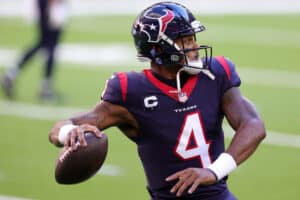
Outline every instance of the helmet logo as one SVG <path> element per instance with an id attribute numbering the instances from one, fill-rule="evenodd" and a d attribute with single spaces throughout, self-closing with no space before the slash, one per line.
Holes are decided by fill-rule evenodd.
<path id="1" fill-rule="evenodd" d="M 172 11 L 168 10 L 166 10 L 167 12 L 168 13 L 160 18 L 159 17 L 159 21 L 161 25 L 161 32 L 163 32 L 164 33 L 166 29 L 168 24 L 172 21 L 174 17 L 174 13 Z"/>
<path id="2" fill-rule="evenodd" d="M 168 25 L 174 18 L 175 17 L 173 12 L 170 10 L 165 9 L 162 11 L 165 11 L 165 15 L 158 17 L 156 17 L 150 16 L 146 14 L 145 17 L 147 20 L 144 21 L 142 30 L 148 37 L 148 42 L 160 42 L 158 41 L 162 38 L 161 37 L 166 30 Z"/>

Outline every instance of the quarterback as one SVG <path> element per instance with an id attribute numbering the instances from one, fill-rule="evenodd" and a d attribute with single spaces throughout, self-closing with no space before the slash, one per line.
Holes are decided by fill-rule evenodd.
<path id="1" fill-rule="evenodd" d="M 84 147 L 86 142 L 83 136 L 87 132 L 92 132 L 98 136 L 102 135 L 100 131 L 116 125 L 129 139 L 136 143 L 139 156 L 146 175 L 148 192 L 152 200 L 174 199 L 205 200 L 235 200 L 236 198 L 229 190 L 226 183 L 228 175 L 250 156 L 251 156 L 266 135 L 263 122 L 253 104 L 242 95 L 239 88 L 241 81 L 233 63 L 223 56 L 212 57 L 212 47 L 205 45 L 200 45 L 196 39 L 197 34 L 206 29 L 185 6 L 171 2 L 161 2 L 148 7 L 139 14 L 132 25 L 132 33 L 137 52 L 138 58 L 143 61 L 149 61 L 151 67 L 140 72 L 122 72 L 116 73 L 108 80 L 99 102 L 87 113 L 57 122 L 50 132 L 49 138 L 52 143 L 58 146 L 64 145 L 69 146 L 76 150 L 76 140 Z M 231 126 L 235 130 L 235 134 L 229 146 L 225 149 L 222 124 L 225 117 Z"/>

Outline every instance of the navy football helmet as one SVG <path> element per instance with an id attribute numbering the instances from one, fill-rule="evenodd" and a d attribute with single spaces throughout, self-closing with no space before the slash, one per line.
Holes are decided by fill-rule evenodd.
<path id="1" fill-rule="evenodd" d="M 173 2 L 162 2 L 152 5 L 140 13 L 133 24 L 132 29 L 132 33 L 137 51 L 139 60 L 144 61 L 150 61 L 159 65 L 170 66 L 182 66 L 188 70 L 191 74 L 195 74 L 207 69 L 211 61 L 212 51 L 212 47 L 205 45 L 201 45 L 197 48 L 191 49 L 180 49 L 175 42 L 176 38 L 181 38 L 185 36 L 196 35 L 196 33 L 204 31 L 205 27 L 200 22 L 196 20 L 194 16 L 187 8 L 180 4 Z M 203 61 L 200 60 L 200 65 L 196 63 L 190 62 L 185 54 L 189 51 L 194 51 L 196 50 L 204 50 L 205 54 L 203 57 Z M 185 64 L 181 64 L 184 58 Z M 160 48 L 160 52 L 156 50 Z"/>

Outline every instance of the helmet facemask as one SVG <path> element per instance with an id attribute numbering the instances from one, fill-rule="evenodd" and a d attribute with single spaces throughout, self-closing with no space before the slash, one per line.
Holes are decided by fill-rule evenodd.
<path id="1" fill-rule="evenodd" d="M 212 56 L 212 49 L 210 46 L 204 45 L 199 45 L 199 47 L 193 48 L 185 48 L 184 44 L 183 37 L 181 37 L 182 50 L 179 51 L 182 52 L 182 56 L 184 58 L 184 62 L 182 66 L 182 71 L 184 71 L 189 74 L 194 75 L 198 74 L 201 72 L 205 73 L 208 76 L 213 80 L 214 80 L 214 76 L 209 70 L 209 66 L 211 62 Z M 187 54 L 193 51 L 197 51 L 196 57 L 191 59 L 189 57 Z M 196 34 L 193 34 L 195 42 L 197 41 L 196 38 Z"/>

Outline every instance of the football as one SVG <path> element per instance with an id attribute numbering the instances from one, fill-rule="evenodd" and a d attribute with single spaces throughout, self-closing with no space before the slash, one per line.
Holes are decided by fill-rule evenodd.
<path id="1" fill-rule="evenodd" d="M 107 136 L 103 133 L 101 138 L 96 137 L 93 133 L 86 133 L 85 138 L 87 142 L 87 146 L 85 147 L 79 146 L 76 151 L 72 151 L 70 146 L 69 148 L 64 147 L 59 154 L 57 161 L 56 159 L 55 172 L 55 178 L 58 183 L 63 184 L 74 184 L 79 183 L 88 179 L 94 175 L 102 166 L 105 160 L 108 148 L 108 141 Z"/>

